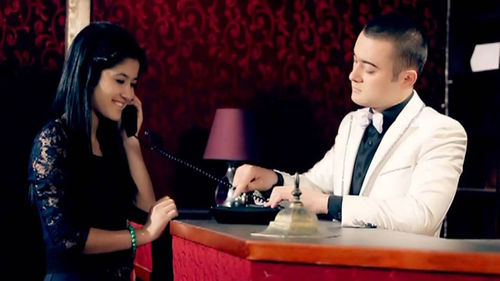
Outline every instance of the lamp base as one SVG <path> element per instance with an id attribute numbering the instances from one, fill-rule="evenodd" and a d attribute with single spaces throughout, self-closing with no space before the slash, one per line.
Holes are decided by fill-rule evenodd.
<path id="1" fill-rule="evenodd" d="M 220 183 L 217 186 L 215 194 L 215 201 L 218 206 L 233 207 L 244 206 L 248 201 L 247 194 L 244 193 L 237 197 L 233 199 L 232 197 L 235 189 L 233 185 L 233 181 L 236 168 L 234 167 L 236 166 L 234 162 L 228 161 L 228 168 L 225 175 L 224 179 L 227 180 L 226 184 Z"/>

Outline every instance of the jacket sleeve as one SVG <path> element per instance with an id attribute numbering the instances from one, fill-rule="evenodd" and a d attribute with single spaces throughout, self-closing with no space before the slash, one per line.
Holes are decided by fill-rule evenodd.
<path id="1" fill-rule="evenodd" d="M 39 213 L 45 238 L 45 243 L 52 244 L 45 246 L 61 251 L 69 250 L 76 251 L 82 251 L 88 236 L 89 228 L 78 228 L 75 221 L 71 219 L 65 207 L 65 191 L 67 183 L 65 168 L 65 162 L 67 151 L 66 145 L 67 141 L 61 125 L 53 124 L 46 126 L 36 138 L 33 144 L 29 165 L 28 174 L 28 182 L 32 199 L 36 205 Z"/>
<path id="2" fill-rule="evenodd" d="M 341 134 L 348 133 L 349 128 L 351 125 L 352 113 L 345 116 L 340 125 L 337 136 L 336 136 L 334 145 L 325 153 L 324 157 L 305 173 L 301 174 L 300 185 L 315 187 L 325 193 L 334 194 L 334 180 L 336 175 L 334 175 L 334 163 L 338 153 L 338 140 L 342 138 Z M 284 172 L 276 171 L 282 173 L 284 180 L 284 185 L 294 185 L 294 177 Z M 340 193 L 335 195 L 341 195 Z"/>
<path id="3" fill-rule="evenodd" d="M 342 210 L 342 225 L 356 227 L 376 226 L 386 229 L 430 235 L 439 235 L 441 224 L 454 197 L 463 165 L 466 150 L 467 138 L 465 131 L 459 123 L 447 117 L 441 122 L 435 119 L 434 124 L 440 123 L 440 125 L 433 125 L 418 134 L 425 134 L 418 148 L 417 161 L 410 177 L 408 193 L 404 197 L 382 198 L 377 198 L 361 196 L 344 196 Z"/>

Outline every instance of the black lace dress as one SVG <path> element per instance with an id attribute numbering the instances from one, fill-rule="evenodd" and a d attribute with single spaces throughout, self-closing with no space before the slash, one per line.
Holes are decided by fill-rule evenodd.
<path id="1" fill-rule="evenodd" d="M 106 254 L 97 254 L 87 255 L 82 252 L 87 239 L 90 227 L 109 230 L 127 230 L 127 221 L 138 209 L 134 207 L 133 198 L 136 191 L 127 166 L 111 157 L 100 157 L 92 155 L 78 158 L 73 156 L 79 154 L 72 152 L 67 129 L 63 120 L 58 119 L 47 124 L 35 139 L 31 153 L 28 179 L 32 198 L 35 202 L 40 216 L 47 259 L 45 280 L 130 280 L 130 273 L 133 267 L 133 256 L 131 250 L 120 251 Z"/>

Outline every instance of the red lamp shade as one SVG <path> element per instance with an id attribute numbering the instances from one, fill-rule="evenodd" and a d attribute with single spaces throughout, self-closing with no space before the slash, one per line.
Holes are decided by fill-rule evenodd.
<path id="1" fill-rule="evenodd" d="M 255 126 L 251 113 L 242 109 L 236 108 L 222 108 L 216 110 L 214 119 L 205 151 L 204 155 L 204 159 L 211 159 L 235 161 L 244 161 L 255 160 Z"/>

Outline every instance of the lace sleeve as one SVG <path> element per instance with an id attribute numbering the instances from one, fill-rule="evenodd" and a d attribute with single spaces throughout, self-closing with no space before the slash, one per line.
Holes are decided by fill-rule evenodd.
<path id="1" fill-rule="evenodd" d="M 88 234 L 89 229 L 80 229 L 69 219 L 64 207 L 64 195 L 66 182 L 66 174 L 63 169 L 67 154 L 67 138 L 62 125 L 56 122 L 52 122 L 43 129 L 35 139 L 31 154 L 28 175 L 28 182 L 39 212 L 44 231 L 47 232 L 49 239 L 46 243 L 52 243 L 51 247 L 61 250 L 70 250 L 81 251 L 85 244 Z"/>

